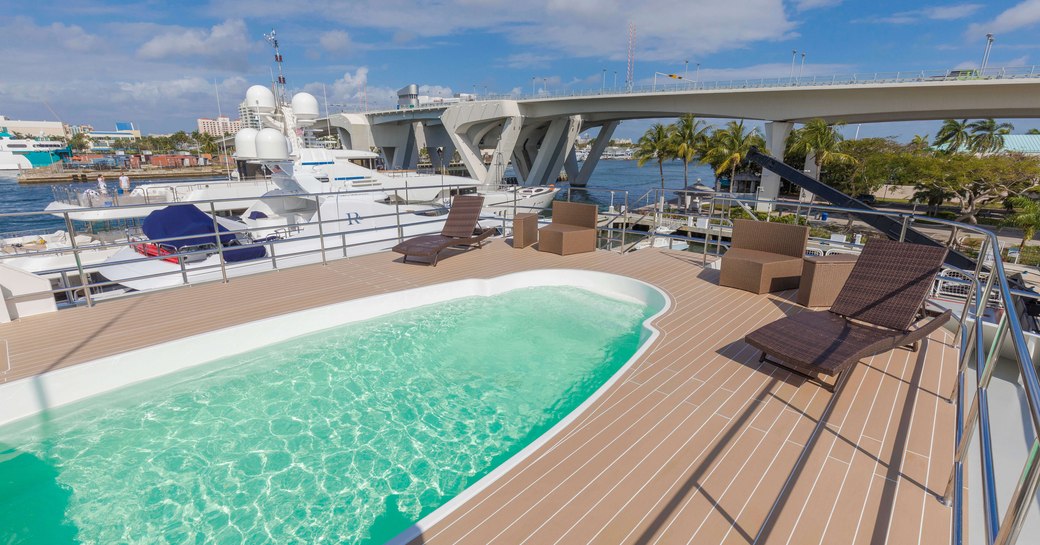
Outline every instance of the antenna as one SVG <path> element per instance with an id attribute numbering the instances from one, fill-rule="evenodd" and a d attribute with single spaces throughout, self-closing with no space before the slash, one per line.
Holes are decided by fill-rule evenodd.
<path id="1" fill-rule="evenodd" d="M 217 83 L 217 79 L 215 77 L 214 84 L 218 113 L 217 126 L 221 133 L 220 136 L 224 159 L 224 165 L 226 174 L 229 181 L 231 180 L 231 175 L 228 160 L 227 149 L 226 144 L 227 132 L 220 130 L 221 128 L 220 119 L 222 115 L 219 93 L 219 87 Z"/>
<path id="2" fill-rule="evenodd" d="M 629 91 L 632 90 L 634 83 L 634 61 L 636 37 L 636 27 L 634 23 L 630 23 L 628 27 L 628 46 L 627 69 L 627 86 Z"/>
<path id="3" fill-rule="evenodd" d="M 282 55 L 280 54 L 279 45 L 276 35 L 276 32 L 273 28 L 270 33 L 264 35 L 265 40 L 272 45 L 275 53 L 274 58 L 278 68 L 277 87 L 280 102 L 285 102 L 285 90 L 286 80 L 283 74 L 282 63 Z"/>

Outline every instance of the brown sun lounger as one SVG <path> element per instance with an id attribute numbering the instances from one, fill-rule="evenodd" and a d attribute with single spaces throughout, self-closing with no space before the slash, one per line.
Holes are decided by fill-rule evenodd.
<path id="1" fill-rule="evenodd" d="M 435 267 L 440 253 L 450 247 L 457 246 L 482 247 L 482 242 L 495 232 L 495 228 L 481 229 L 478 222 L 484 199 L 481 195 L 459 195 L 454 198 L 444 226 L 440 234 L 419 236 L 402 242 L 393 247 L 392 251 L 405 255 L 402 261 L 407 262 L 408 257 L 432 258 L 431 265 Z"/>
<path id="2" fill-rule="evenodd" d="M 747 343 L 762 351 L 761 361 L 769 361 L 807 377 L 833 391 L 840 382 L 841 376 L 861 359 L 904 346 L 910 346 L 916 351 L 921 340 L 947 322 L 951 314 L 949 310 L 914 328 L 936 275 L 943 263 L 946 253 L 945 248 L 872 239 L 865 247 L 848 279 L 831 308 L 825 311 L 805 311 L 780 319 L 752 332 L 744 338 Z M 823 382 L 820 375 L 835 377 L 833 386 Z"/>

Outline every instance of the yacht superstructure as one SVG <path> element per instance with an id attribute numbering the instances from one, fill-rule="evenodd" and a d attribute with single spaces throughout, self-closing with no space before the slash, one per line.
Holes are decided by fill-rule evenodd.
<path id="1" fill-rule="evenodd" d="M 10 133 L 0 129 L 0 170 L 24 170 L 47 166 L 60 161 L 62 155 L 69 155 L 68 146 L 59 141 L 16 138 Z"/>

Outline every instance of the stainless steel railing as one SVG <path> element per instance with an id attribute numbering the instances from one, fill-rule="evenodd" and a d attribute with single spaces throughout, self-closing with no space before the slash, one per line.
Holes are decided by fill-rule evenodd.
<path id="1" fill-rule="evenodd" d="M 25 212 L 0 214 L 0 220 L 9 217 L 60 216 L 64 221 L 71 244 L 67 247 L 34 251 L 28 255 L 51 256 L 72 254 L 74 265 L 36 271 L 37 275 L 56 276 L 61 279 L 58 287 L 48 290 L 6 297 L 10 301 L 34 298 L 44 294 L 63 295 L 72 304 L 84 303 L 90 307 L 104 290 L 118 286 L 119 282 L 89 279 L 93 267 L 83 263 L 86 252 L 113 251 L 142 244 L 168 245 L 185 239 L 230 234 L 244 242 L 238 246 L 228 247 L 218 244 L 206 249 L 174 250 L 167 254 L 154 256 L 136 255 L 131 259 L 106 260 L 107 266 L 151 261 L 176 259 L 178 269 L 154 274 L 145 274 L 124 278 L 123 281 L 140 280 L 177 275 L 181 285 L 191 284 L 188 272 L 197 277 L 199 273 L 219 271 L 221 281 L 226 282 L 230 280 L 229 270 L 253 264 L 260 260 L 251 260 L 229 265 L 224 255 L 225 251 L 253 246 L 264 246 L 272 269 L 292 265 L 319 262 L 327 264 L 329 260 L 350 257 L 350 249 L 362 246 L 395 243 L 402 239 L 405 225 L 401 217 L 411 214 L 400 198 L 405 190 L 372 190 L 296 195 L 314 202 L 314 214 L 309 220 L 296 222 L 291 226 L 298 231 L 314 226 L 318 233 L 266 240 L 253 240 L 254 228 L 219 230 L 215 214 L 218 203 L 242 200 L 235 198 L 187 202 L 180 204 L 193 204 L 214 216 L 213 233 L 208 233 L 143 241 L 133 239 L 99 243 L 81 247 L 75 243 L 77 229 L 70 213 L 98 210 L 111 210 L 110 206 L 57 212 Z M 347 195 L 356 196 L 365 194 L 389 194 L 393 212 L 369 216 L 365 219 L 396 218 L 390 225 L 337 232 L 332 224 L 347 221 L 342 218 L 321 217 L 321 200 Z M 437 233 L 443 217 L 417 220 L 413 217 L 407 226 L 421 230 L 408 236 Z M 498 203 L 502 210 L 527 211 L 533 208 L 519 203 L 523 196 L 513 195 L 513 199 Z M 315 248 L 285 252 L 282 245 L 302 241 L 316 241 Z M 502 223 L 503 232 L 508 231 L 510 215 L 482 215 L 482 221 Z M 187 266 L 188 262 L 217 254 L 218 264 Z M 349 235 L 385 232 L 384 236 L 353 242 L 347 240 Z M 466 188 L 470 185 L 438 184 L 434 186 L 415 186 L 410 189 L 445 188 Z M 25 258 L 26 254 L 0 254 L 0 263 L 17 258 Z M 138 204 L 120 208 L 154 208 L 154 204 Z M 256 200 L 285 198 L 283 196 L 261 197 Z M 77 277 L 79 285 L 69 281 Z M 423 226 L 438 226 L 432 230 Z"/>

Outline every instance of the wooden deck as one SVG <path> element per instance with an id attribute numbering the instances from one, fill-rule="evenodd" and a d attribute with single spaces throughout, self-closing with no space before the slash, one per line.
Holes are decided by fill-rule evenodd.
<path id="1" fill-rule="evenodd" d="M 415 544 L 692 543 L 949 543 L 951 511 L 938 502 L 952 463 L 954 405 L 947 403 L 956 367 L 952 336 L 942 330 L 932 336 L 919 354 L 900 349 L 859 363 L 836 400 L 826 391 L 776 367 L 758 362 L 758 354 L 741 340 L 746 332 L 783 315 L 800 311 L 791 292 L 762 296 L 717 286 L 717 272 L 700 268 L 699 254 L 648 249 L 623 256 L 602 252 L 562 257 L 528 249 L 516 251 L 500 240 L 483 249 L 445 258 L 435 268 L 400 263 L 396 254 L 378 254 L 236 279 L 227 284 L 208 284 L 142 295 L 0 325 L 0 339 L 8 340 L 12 370 L 2 378 L 10 381 L 143 346 L 274 315 L 364 296 L 470 277 L 491 277 L 527 269 L 580 268 L 626 275 L 655 284 L 673 297 L 674 306 L 657 322 L 662 335 L 625 377 L 559 436 L 411 543 Z"/>

